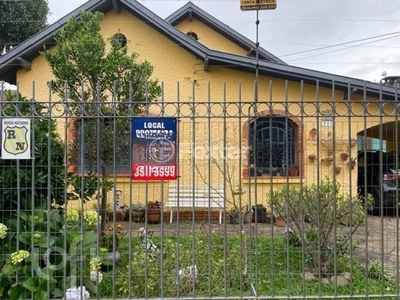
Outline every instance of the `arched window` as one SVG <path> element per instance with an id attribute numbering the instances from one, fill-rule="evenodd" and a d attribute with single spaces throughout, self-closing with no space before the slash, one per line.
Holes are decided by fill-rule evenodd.
<path id="1" fill-rule="evenodd" d="M 258 172 L 262 172 L 264 174 L 271 174 L 275 175 L 278 173 L 285 174 L 290 166 L 296 164 L 296 140 L 297 126 L 293 121 L 288 118 L 280 116 L 259 117 L 249 124 L 249 137 L 250 163 L 256 166 Z"/>
<path id="2" fill-rule="evenodd" d="M 196 40 L 197 42 L 198 40 L 198 36 L 195 32 L 191 31 L 190 31 L 186 33 L 188 34 L 187 35 Z"/>
<path id="3" fill-rule="evenodd" d="M 115 34 L 113 38 L 123 47 L 125 47 L 127 43 L 127 39 L 126 36 L 120 33 L 116 33 L 118 34 Z"/>

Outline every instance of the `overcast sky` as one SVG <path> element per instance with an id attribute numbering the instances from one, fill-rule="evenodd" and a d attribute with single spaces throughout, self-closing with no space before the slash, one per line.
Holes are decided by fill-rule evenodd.
<path id="1" fill-rule="evenodd" d="M 277 9 L 259 11 L 259 41 L 261 46 L 286 62 L 291 65 L 372 81 L 380 81 L 384 72 L 389 76 L 400 75 L 400 0 L 394 0 L 309 0 L 305 1 L 293 0 L 277 0 Z M 239 0 L 191 0 L 198 6 L 253 41 L 256 39 L 256 11 L 241 12 Z M 187 2 L 183 0 L 169 1 L 165 0 L 138 0 L 144 5 L 164 19 Z M 87 0 L 48 0 L 51 13 L 49 20 L 51 24 L 81 5 Z"/>

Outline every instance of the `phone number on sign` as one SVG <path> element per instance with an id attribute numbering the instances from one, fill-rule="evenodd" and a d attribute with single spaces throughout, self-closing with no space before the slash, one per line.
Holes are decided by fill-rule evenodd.
<path id="1" fill-rule="evenodd" d="M 165 178 L 175 178 L 176 176 L 176 166 L 172 165 L 134 165 L 133 170 L 133 178 L 137 179 L 144 178 L 158 179 Z"/>

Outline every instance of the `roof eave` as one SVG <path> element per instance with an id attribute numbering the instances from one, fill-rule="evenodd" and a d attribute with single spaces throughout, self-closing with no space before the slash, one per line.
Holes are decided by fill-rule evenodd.
<path id="1" fill-rule="evenodd" d="M 7 53 L 0 57 L 0 79 L 8 82 L 12 84 L 16 83 L 16 73 L 20 66 L 18 58 L 23 58 L 27 60 L 32 60 L 38 56 L 38 52 L 42 50 L 46 47 L 46 49 L 55 45 L 54 36 L 67 22 L 71 18 L 77 16 L 82 10 L 89 11 L 95 10 L 98 11 L 103 11 L 109 8 L 112 3 L 107 0 L 91 0 L 82 5 L 72 12 L 54 23 L 48 26 Z"/>
<path id="2" fill-rule="evenodd" d="M 38 56 L 38 52 L 44 49 L 44 46 L 55 46 L 54 35 L 62 28 L 63 28 L 69 19 L 78 15 L 82 10 L 87 11 L 99 11 L 104 12 L 113 9 L 120 12 L 123 6 L 140 19 L 145 21 L 152 20 L 148 24 L 158 31 L 163 33 L 178 44 L 182 46 L 199 59 L 205 59 L 208 48 L 200 44 L 178 30 L 136 1 L 122 0 L 90 0 L 75 10 L 58 21 L 47 27 L 7 53 L 0 57 L 0 79 L 8 82 L 12 84 L 16 84 L 16 72 L 21 68 L 17 58 L 21 57 L 27 60 L 32 60 Z"/>
<path id="3" fill-rule="evenodd" d="M 205 46 L 199 43 L 190 37 L 180 31 L 167 22 L 151 11 L 143 6 L 142 4 L 136 1 L 124 0 L 120 0 L 121 3 L 125 5 L 126 8 L 130 10 L 132 14 L 133 14 L 140 19 L 146 21 L 151 27 L 167 36 L 170 39 L 183 47 L 196 57 L 203 60 L 207 57 L 206 52 L 210 50 Z M 152 22 L 148 22 L 149 19 Z"/>
<path id="4" fill-rule="evenodd" d="M 225 37 L 231 40 L 236 44 L 248 51 L 249 55 L 256 52 L 256 43 L 247 38 L 239 33 L 220 21 L 197 6 L 190 1 L 183 6 L 179 9 L 166 18 L 165 20 L 172 25 L 175 25 L 188 18 L 194 15 L 198 19 L 206 24 L 220 34 Z M 285 62 L 263 48 L 259 47 L 258 49 L 259 53 L 259 58 L 272 61 L 276 63 L 283 64 L 287 65 Z"/>
<path id="5" fill-rule="evenodd" d="M 352 91 L 357 94 L 374 97 L 378 99 L 393 100 L 397 101 L 398 99 L 396 88 L 359 79 L 312 70 L 306 69 L 300 67 L 285 65 L 262 61 L 259 61 L 259 74 L 287 80 L 312 84 L 317 84 L 322 87 L 332 88 L 343 91 L 346 93 Z M 209 65 L 223 66 L 248 72 L 255 73 L 256 63 L 256 59 L 213 51 L 213 53 L 209 53 Z"/>

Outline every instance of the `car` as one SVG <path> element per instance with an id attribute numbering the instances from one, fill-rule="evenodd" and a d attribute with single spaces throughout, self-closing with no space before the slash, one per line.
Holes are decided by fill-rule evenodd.
<path id="1" fill-rule="evenodd" d="M 364 199 L 370 194 L 373 198 L 372 204 L 367 207 L 369 213 L 376 213 L 380 214 L 381 212 L 396 208 L 400 201 L 399 189 L 398 189 L 400 178 L 400 156 L 392 152 L 374 151 L 359 151 L 357 155 L 358 165 L 358 175 L 357 180 L 358 192 Z"/>

